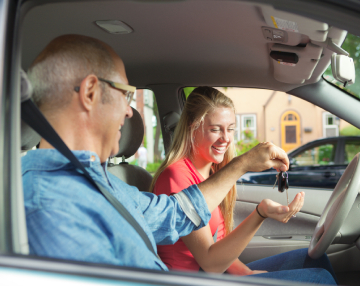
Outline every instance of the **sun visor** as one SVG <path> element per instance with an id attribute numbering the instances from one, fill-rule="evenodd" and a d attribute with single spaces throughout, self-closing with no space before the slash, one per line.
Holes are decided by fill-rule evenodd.
<path id="1" fill-rule="evenodd" d="M 281 82 L 292 84 L 302 84 L 306 80 L 310 79 L 317 64 L 322 55 L 323 48 L 309 43 L 304 47 L 289 46 L 278 44 L 273 44 L 270 48 L 270 54 L 276 52 L 277 52 L 278 58 L 274 57 L 271 58 L 274 70 L 274 78 Z M 295 62 L 286 58 L 286 54 L 293 54 L 297 56 L 297 61 Z M 280 57 L 283 53 L 284 57 Z"/>
<path id="2" fill-rule="evenodd" d="M 261 6 L 261 10 L 265 21 L 267 26 L 287 31 L 303 34 L 307 35 L 310 39 L 310 40 L 322 42 L 326 40 L 329 28 L 328 24 L 320 22 L 300 16 L 290 13 L 277 10 L 270 6 Z"/>

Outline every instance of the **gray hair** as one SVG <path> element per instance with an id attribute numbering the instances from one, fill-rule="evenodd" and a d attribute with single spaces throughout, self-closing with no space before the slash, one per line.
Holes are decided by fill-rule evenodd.
<path id="1" fill-rule="evenodd" d="M 111 55 L 106 45 L 99 41 L 89 37 L 77 35 L 69 35 L 59 37 L 50 42 L 48 46 L 44 49 L 36 59 L 28 71 L 29 78 L 33 85 L 34 92 L 33 97 L 34 103 L 39 107 L 43 106 L 47 109 L 60 108 L 64 107 L 70 102 L 75 86 L 78 86 L 86 76 L 93 74 L 99 77 L 108 78 L 115 73 L 115 66 Z M 102 82 L 102 103 L 109 102 L 111 99 L 109 93 L 106 93 L 104 87 L 106 85 Z"/>

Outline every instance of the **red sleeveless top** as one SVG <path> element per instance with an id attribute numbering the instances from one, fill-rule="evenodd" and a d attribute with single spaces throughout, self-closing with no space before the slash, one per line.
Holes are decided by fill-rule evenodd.
<path id="1" fill-rule="evenodd" d="M 205 180 L 195 168 L 189 159 L 186 158 L 176 162 L 165 169 L 157 179 L 154 189 L 154 193 L 157 195 L 163 194 L 170 195 L 177 193 L 191 185 L 200 183 Z M 158 245 L 157 247 L 159 256 L 169 269 L 190 270 L 199 271 L 199 266 L 195 259 L 182 240 L 180 239 L 173 245 Z M 225 225 L 223 217 L 219 207 L 217 207 L 212 213 L 209 223 L 212 234 L 213 236 L 218 228 L 217 241 L 221 240 L 225 235 Z"/>

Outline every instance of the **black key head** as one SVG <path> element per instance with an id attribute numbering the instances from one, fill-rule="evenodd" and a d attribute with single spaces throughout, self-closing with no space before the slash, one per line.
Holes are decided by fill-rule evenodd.
<path id="1" fill-rule="evenodd" d="M 283 191 L 284 193 L 285 187 L 285 179 L 282 171 L 280 171 L 278 175 L 278 191 L 282 193 Z"/>

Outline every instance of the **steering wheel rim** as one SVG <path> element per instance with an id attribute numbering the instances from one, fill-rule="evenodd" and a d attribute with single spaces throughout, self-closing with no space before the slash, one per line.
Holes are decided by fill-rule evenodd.
<path id="1" fill-rule="evenodd" d="M 326 205 L 322 214 L 316 226 L 309 246 L 308 253 L 311 258 L 315 259 L 320 258 L 331 244 L 349 213 L 354 202 L 359 192 L 360 186 L 360 168 L 359 159 L 360 153 L 358 153 L 349 164 L 338 182 L 329 200 Z"/>

